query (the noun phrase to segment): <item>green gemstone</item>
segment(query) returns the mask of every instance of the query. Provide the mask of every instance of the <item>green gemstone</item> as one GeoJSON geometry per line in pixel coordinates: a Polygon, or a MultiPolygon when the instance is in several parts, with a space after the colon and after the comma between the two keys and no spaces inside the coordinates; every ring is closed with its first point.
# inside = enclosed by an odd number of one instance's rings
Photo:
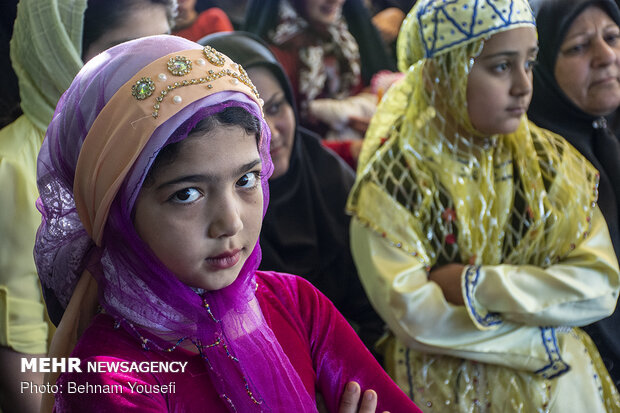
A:
{"type": "Polygon", "coordinates": [[[132,87],[132,94],[135,98],[139,100],[143,100],[152,95],[153,91],[155,90],[155,86],[153,82],[150,78],[144,77],[135,83],[132,87]]]}
{"type": "Polygon", "coordinates": [[[191,61],[185,57],[181,56],[177,56],[170,59],[167,66],[169,71],[176,76],[182,76],[187,74],[191,71],[192,67],[191,61]]]}

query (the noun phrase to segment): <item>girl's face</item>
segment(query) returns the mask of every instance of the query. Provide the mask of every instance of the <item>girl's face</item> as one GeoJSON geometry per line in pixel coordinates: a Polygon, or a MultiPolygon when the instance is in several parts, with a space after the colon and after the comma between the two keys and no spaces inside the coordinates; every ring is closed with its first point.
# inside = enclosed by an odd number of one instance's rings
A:
{"type": "Polygon", "coordinates": [[[518,128],[521,118],[527,110],[532,97],[532,68],[536,58],[538,50],[536,32],[533,27],[521,27],[492,35],[484,44],[481,54],[476,58],[468,78],[467,93],[468,112],[472,125],[480,132],[487,135],[512,133],[518,128]]]}
{"type": "Polygon", "coordinates": [[[211,290],[218,290],[231,284],[237,277],[244,263],[256,245],[261,227],[263,207],[263,196],[260,180],[261,164],[255,136],[248,134],[239,126],[221,126],[209,132],[189,136],[180,146],[180,151],[171,163],[161,165],[153,176],[153,182],[141,189],[136,202],[134,223],[137,233],[163,263],[186,285],[211,290]]]}
{"type": "Polygon", "coordinates": [[[305,6],[306,17],[309,22],[323,26],[328,26],[335,23],[340,18],[345,0],[304,0],[305,6]]]}
{"type": "Polygon", "coordinates": [[[265,117],[271,131],[271,140],[270,151],[274,167],[274,171],[271,178],[277,178],[285,174],[289,167],[294,140],[295,124],[295,117],[291,106],[288,101],[282,88],[274,75],[268,69],[261,67],[254,67],[247,70],[249,76],[265,102],[263,109],[265,117]]]}
{"type": "Polygon", "coordinates": [[[614,111],[620,103],[620,29],[605,11],[595,6],[590,6],[583,11],[573,22],[566,34],[557,58],[554,72],[557,83],[570,100],[585,112],[594,115],[606,115],[614,111]]]}

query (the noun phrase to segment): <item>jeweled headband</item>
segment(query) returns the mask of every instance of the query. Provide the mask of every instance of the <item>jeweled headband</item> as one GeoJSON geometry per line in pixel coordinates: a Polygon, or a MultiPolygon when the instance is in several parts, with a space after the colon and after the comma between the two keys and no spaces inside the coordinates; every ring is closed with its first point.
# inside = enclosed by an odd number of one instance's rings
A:
{"type": "Polygon", "coordinates": [[[169,54],[152,62],[137,73],[114,94],[96,118],[83,143],[78,160],[73,188],[76,208],[86,230],[96,244],[100,245],[104,227],[111,204],[124,179],[151,136],[158,127],[191,103],[221,91],[240,92],[248,96],[262,108],[263,103],[244,69],[211,47],[207,46],[202,49],[193,49],[169,54]]]}

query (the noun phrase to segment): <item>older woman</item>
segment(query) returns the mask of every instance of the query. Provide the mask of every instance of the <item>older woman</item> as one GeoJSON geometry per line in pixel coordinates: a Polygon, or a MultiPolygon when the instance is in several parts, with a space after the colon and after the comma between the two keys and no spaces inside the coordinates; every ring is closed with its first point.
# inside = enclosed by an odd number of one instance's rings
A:
{"type": "MultiPolygon", "coordinates": [[[[620,255],[620,232],[619,205],[620,199],[620,142],[607,126],[605,116],[615,111],[620,104],[620,11],[614,0],[579,0],[568,2],[561,0],[544,0],[532,2],[539,32],[539,63],[534,69],[534,92],[528,115],[534,122],[563,136],[597,168],[600,174],[598,204],[606,220],[617,257],[620,255]]],[[[585,328],[594,340],[617,387],[620,383],[620,312],[617,307],[613,315],[585,328]]]]}

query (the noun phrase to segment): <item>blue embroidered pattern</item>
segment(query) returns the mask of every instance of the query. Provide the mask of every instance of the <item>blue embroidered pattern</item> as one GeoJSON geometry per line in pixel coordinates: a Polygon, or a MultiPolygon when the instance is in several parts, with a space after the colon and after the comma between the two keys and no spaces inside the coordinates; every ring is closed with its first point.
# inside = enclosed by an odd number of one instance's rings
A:
{"type": "Polygon", "coordinates": [[[556,333],[556,329],[551,327],[540,327],[542,341],[550,363],[535,372],[546,379],[551,379],[561,375],[570,370],[570,367],[561,357],[558,346],[556,333]]]}
{"type": "Polygon", "coordinates": [[[490,327],[501,324],[503,322],[499,313],[489,312],[483,315],[479,310],[475,308],[473,300],[473,291],[478,282],[480,266],[468,266],[464,275],[465,279],[466,301],[467,306],[470,312],[475,319],[477,323],[484,327],[490,327]]]}
{"type": "Polygon", "coordinates": [[[422,5],[418,9],[417,17],[422,41],[426,58],[432,57],[442,51],[462,43],[467,43],[486,34],[491,34],[509,26],[520,24],[528,24],[535,25],[535,19],[530,10],[526,8],[516,7],[514,1],[504,0],[475,0],[472,6],[470,1],[456,0],[426,0],[426,4],[422,5]]]}

